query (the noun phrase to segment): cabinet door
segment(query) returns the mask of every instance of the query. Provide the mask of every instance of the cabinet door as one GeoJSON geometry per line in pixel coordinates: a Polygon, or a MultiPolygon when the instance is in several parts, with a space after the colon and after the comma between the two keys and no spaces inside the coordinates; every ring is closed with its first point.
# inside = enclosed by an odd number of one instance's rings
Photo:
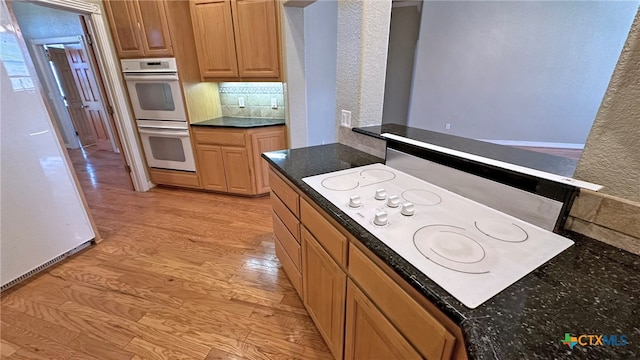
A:
{"type": "Polygon", "coordinates": [[[384,316],[357,286],[349,280],[347,287],[345,350],[345,360],[360,359],[421,359],[421,356],[384,316]]]}
{"type": "Polygon", "coordinates": [[[172,56],[173,54],[166,12],[164,5],[164,1],[154,1],[142,0],[135,2],[138,16],[140,20],[140,30],[145,56],[172,56]]]}
{"type": "Polygon", "coordinates": [[[233,0],[233,11],[234,29],[239,73],[240,77],[253,78],[271,78],[276,79],[280,77],[278,32],[276,2],[275,0],[233,0]]]}
{"type": "Polygon", "coordinates": [[[222,147],[222,152],[228,192],[248,195],[253,194],[251,171],[248,157],[248,153],[245,148],[227,147],[222,147]]]}
{"type": "Polygon", "coordinates": [[[196,149],[201,177],[202,185],[204,189],[219,191],[227,191],[227,186],[225,178],[225,173],[221,147],[218,146],[204,145],[198,144],[196,149]]]}
{"type": "Polygon", "coordinates": [[[308,231],[303,227],[302,232],[303,298],[306,308],[331,351],[336,359],[342,359],[344,327],[346,275],[318,243],[308,231]]]}
{"type": "Polygon", "coordinates": [[[140,25],[137,16],[136,6],[134,2],[130,1],[109,0],[104,2],[106,12],[115,46],[118,53],[119,57],[123,58],[144,57],[144,51],[141,37],[140,36],[140,25]]]}
{"type": "Polygon", "coordinates": [[[264,152],[279,150],[286,148],[285,140],[284,127],[278,127],[271,131],[255,133],[250,135],[252,148],[255,173],[256,192],[259,194],[269,192],[269,180],[268,163],[260,156],[264,152]]]}
{"type": "Polygon", "coordinates": [[[231,11],[230,0],[205,2],[193,0],[190,5],[193,28],[199,65],[200,69],[200,73],[203,78],[220,78],[225,79],[238,77],[238,72],[231,11]]]}

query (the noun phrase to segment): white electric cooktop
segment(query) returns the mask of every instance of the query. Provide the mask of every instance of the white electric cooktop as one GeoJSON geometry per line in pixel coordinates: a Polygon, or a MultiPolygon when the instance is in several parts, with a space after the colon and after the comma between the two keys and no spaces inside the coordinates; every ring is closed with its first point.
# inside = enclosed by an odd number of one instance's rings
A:
{"type": "Polygon", "coordinates": [[[306,183],[457,299],[469,308],[475,308],[491,298],[572,245],[573,241],[473,201],[382,164],[373,164],[366,166],[303,178],[306,183]]]}

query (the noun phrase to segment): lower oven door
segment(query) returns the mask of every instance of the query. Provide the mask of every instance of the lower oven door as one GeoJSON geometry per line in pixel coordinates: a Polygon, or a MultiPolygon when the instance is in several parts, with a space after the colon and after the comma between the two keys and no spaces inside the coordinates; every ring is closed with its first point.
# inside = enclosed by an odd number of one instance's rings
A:
{"type": "Polygon", "coordinates": [[[158,128],[138,127],[141,138],[148,165],[153,168],[157,168],[173,170],[196,171],[194,156],[190,142],[188,129],[166,129],[158,128]]]}

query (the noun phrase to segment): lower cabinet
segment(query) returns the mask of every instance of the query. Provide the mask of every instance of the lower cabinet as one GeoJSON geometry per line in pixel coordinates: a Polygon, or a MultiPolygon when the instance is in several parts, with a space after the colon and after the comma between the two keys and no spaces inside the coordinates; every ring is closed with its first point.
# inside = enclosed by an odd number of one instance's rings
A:
{"type": "Polygon", "coordinates": [[[277,126],[245,129],[193,126],[194,143],[199,176],[202,189],[246,195],[257,195],[269,192],[269,184],[268,169],[265,162],[261,157],[261,153],[286,148],[284,126],[277,126]]]}
{"type": "Polygon", "coordinates": [[[303,226],[302,231],[302,265],[303,287],[303,301],[309,313],[336,359],[342,359],[344,333],[344,322],[346,291],[346,274],[327,253],[310,233],[303,226]]]}
{"type": "Polygon", "coordinates": [[[402,335],[394,327],[358,287],[352,281],[348,279],[346,306],[346,325],[344,359],[352,360],[359,359],[420,359],[421,356],[402,335]]]}
{"type": "Polygon", "coordinates": [[[290,182],[271,167],[269,173],[271,178],[274,228],[277,257],[297,290],[302,282],[302,300],[310,316],[327,344],[335,359],[442,359],[467,359],[461,329],[435,306],[409,285],[391,269],[313,204],[290,182]]]}
{"type": "Polygon", "coordinates": [[[232,193],[250,195],[253,193],[252,182],[253,177],[247,150],[245,148],[225,147],[221,147],[228,193],[232,193]]]}
{"type": "Polygon", "coordinates": [[[198,145],[196,152],[198,158],[201,163],[207,164],[207,166],[203,166],[200,171],[203,188],[210,190],[221,191],[227,191],[227,185],[225,175],[224,165],[222,155],[222,150],[220,146],[204,145],[198,145]]]}

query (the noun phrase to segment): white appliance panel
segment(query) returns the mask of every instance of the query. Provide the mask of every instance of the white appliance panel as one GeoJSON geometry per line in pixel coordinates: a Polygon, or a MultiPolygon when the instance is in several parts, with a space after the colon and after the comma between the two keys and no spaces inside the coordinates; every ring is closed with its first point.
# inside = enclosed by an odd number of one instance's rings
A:
{"type": "Polygon", "coordinates": [[[571,240],[478,203],[382,164],[371,165],[304,178],[305,182],[359,224],[469,308],[475,308],[540,266],[573,244],[571,240]],[[376,199],[376,195],[384,196],[383,200],[376,199]],[[398,207],[388,207],[390,197],[392,205],[398,207]],[[402,211],[413,215],[405,216],[402,211]]]}
{"type": "Polygon", "coordinates": [[[153,168],[189,171],[196,171],[195,161],[189,137],[189,133],[188,129],[183,129],[152,127],[141,126],[139,120],[138,127],[148,165],[153,168]]]}
{"type": "MultiPolygon", "coordinates": [[[[2,55],[0,100],[1,162],[1,186],[0,279],[3,286],[63,254],[94,238],[94,233],[84,206],[52,124],[38,88],[23,85],[32,83],[32,75],[28,71],[15,35],[8,30],[2,33],[2,55]]],[[[0,7],[1,25],[6,29],[13,29],[4,1],[0,7]]]]}

